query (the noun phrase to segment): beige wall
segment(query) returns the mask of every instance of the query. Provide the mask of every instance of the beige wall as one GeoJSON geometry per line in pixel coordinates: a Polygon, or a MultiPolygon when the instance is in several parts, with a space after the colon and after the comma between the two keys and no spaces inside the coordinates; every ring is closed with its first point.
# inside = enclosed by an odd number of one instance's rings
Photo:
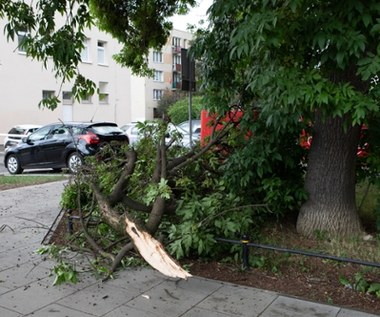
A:
{"type": "MultiPolygon", "coordinates": [[[[113,121],[121,125],[133,121],[131,107],[131,75],[129,69],[118,66],[112,58],[112,55],[119,51],[119,45],[106,34],[93,29],[86,34],[90,40],[90,49],[91,63],[81,63],[79,70],[84,76],[94,81],[97,86],[99,82],[108,82],[107,91],[109,95],[109,102],[105,104],[99,103],[98,95],[93,96],[90,104],[75,102],[70,106],[60,104],[56,110],[39,109],[38,104],[42,98],[42,90],[48,90],[55,91],[58,97],[62,99],[62,91],[70,91],[73,83],[64,83],[61,88],[61,80],[55,78],[50,64],[47,71],[40,62],[31,60],[22,53],[18,52],[16,42],[8,42],[1,31],[0,38],[0,123],[0,134],[7,133],[12,126],[18,124],[45,124],[64,119],[64,107],[71,108],[72,120],[77,121],[83,120],[106,121],[113,121]],[[104,41],[106,45],[106,65],[97,65],[97,44],[98,40],[104,41]]],[[[134,102],[133,106],[145,108],[144,100],[138,100],[141,104],[134,102]]],[[[3,30],[4,22],[0,20],[0,29],[3,30]]],[[[0,145],[4,137],[0,135],[0,145]]]]}
{"type": "MultiPolygon", "coordinates": [[[[162,50],[164,59],[162,63],[152,63],[152,51],[149,57],[149,66],[154,69],[158,69],[164,72],[164,82],[154,82],[152,78],[143,78],[132,75],[129,69],[119,67],[112,58],[112,55],[119,52],[120,48],[119,44],[108,35],[94,28],[86,33],[89,40],[89,62],[79,64],[79,71],[86,77],[92,80],[97,85],[101,82],[108,82],[107,91],[109,95],[109,102],[105,104],[100,103],[97,95],[92,96],[91,103],[86,103],[74,101],[71,106],[59,104],[58,108],[53,111],[46,109],[38,109],[38,103],[42,100],[42,90],[55,91],[58,97],[62,100],[62,91],[71,91],[72,83],[65,83],[61,86],[61,80],[54,77],[51,64],[46,71],[40,62],[31,60],[17,50],[17,42],[7,42],[3,32],[0,33],[0,145],[4,138],[1,134],[7,133],[11,127],[17,124],[46,124],[60,120],[88,121],[92,119],[96,121],[114,121],[120,126],[130,122],[140,121],[153,119],[154,108],[157,107],[157,100],[153,99],[153,89],[171,90],[172,74],[172,46],[170,37],[166,46],[162,50]],[[97,58],[97,44],[99,40],[105,43],[106,65],[98,65],[97,58]]],[[[192,37],[191,33],[173,30],[172,35],[189,41],[192,37]]],[[[0,19],[0,30],[4,29],[5,22],[0,19]]]]}

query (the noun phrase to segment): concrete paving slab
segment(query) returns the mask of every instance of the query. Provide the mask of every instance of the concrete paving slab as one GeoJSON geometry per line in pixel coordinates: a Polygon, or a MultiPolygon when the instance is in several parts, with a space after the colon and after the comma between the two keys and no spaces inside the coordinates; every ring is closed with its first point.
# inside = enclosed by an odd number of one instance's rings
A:
{"type": "Polygon", "coordinates": [[[131,288],[127,290],[123,288],[105,285],[105,284],[98,283],[98,284],[93,285],[60,300],[56,302],[63,306],[69,307],[73,309],[97,316],[102,316],[107,313],[124,304],[133,298],[139,295],[139,291],[131,288]]]}
{"type": "MultiPolygon", "coordinates": [[[[31,250],[29,246],[25,246],[15,249],[5,250],[2,252],[0,252],[0,261],[1,265],[0,267],[0,271],[2,271],[14,266],[19,265],[30,262],[40,262],[41,260],[41,256],[37,254],[35,254],[34,250],[31,250]]],[[[4,241],[3,239],[2,242],[4,241]]]]}
{"type": "Polygon", "coordinates": [[[312,317],[336,317],[339,311],[338,307],[311,302],[289,297],[280,296],[259,316],[262,317],[305,317],[305,316],[312,317]]]}
{"type": "Polygon", "coordinates": [[[171,279],[167,279],[173,284],[173,286],[176,290],[177,288],[182,289],[185,291],[196,292],[198,292],[206,294],[210,294],[221,288],[225,285],[225,283],[218,281],[205,279],[203,278],[197,277],[195,278],[190,278],[186,280],[181,279],[175,280],[171,279]]]}
{"type": "MultiPolygon", "coordinates": [[[[127,317],[169,317],[169,315],[158,313],[160,312],[154,312],[154,313],[147,311],[145,311],[128,306],[121,306],[116,309],[107,313],[104,317],[129,316],[127,317]]],[[[204,315],[203,317],[204,317],[208,315],[204,315]]]]}
{"type": "MultiPolygon", "coordinates": [[[[36,316],[41,317],[94,317],[95,315],[85,313],[85,312],[75,310],[65,306],[63,306],[56,304],[52,304],[25,316],[36,317],[36,316]]],[[[118,315],[114,315],[114,317],[116,316],[118,315]]]]}
{"type": "Polygon", "coordinates": [[[78,291],[72,287],[61,288],[57,288],[38,281],[33,283],[28,284],[11,291],[0,296],[0,306],[7,308],[25,315],[31,313],[55,302],[78,291]]]}
{"type": "Polygon", "coordinates": [[[197,307],[195,307],[180,317],[206,317],[204,316],[211,317],[237,317],[237,315],[225,314],[226,313],[217,312],[210,310],[204,309],[197,307]]]}
{"type": "Polygon", "coordinates": [[[148,290],[153,287],[163,282],[163,275],[151,269],[147,268],[131,268],[133,269],[126,268],[128,269],[121,270],[115,273],[115,278],[107,280],[105,283],[107,285],[120,287],[126,289],[132,288],[141,292],[148,290]]]}
{"type": "Polygon", "coordinates": [[[93,275],[87,272],[88,273],[83,273],[77,283],[63,283],[59,285],[53,285],[55,279],[54,275],[49,276],[44,279],[39,281],[41,285],[45,287],[46,288],[56,288],[57,290],[70,291],[72,290],[76,292],[87,288],[90,286],[95,285],[101,283],[95,279],[93,275]]]}
{"type": "Polygon", "coordinates": [[[259,290],[254,288],[238,287],[235,285],[225,285],[213,293],[198,305],[198,307],[212,311],[234,315],[243,316],[259,316],[261,312],[265,310],[278,296],[278,294],[272,292],[259,290]]]}
{"type": "Polygon", "coordinates": [[[339,312],[336,317],[376,317],[380,315],[369,314],[364,312],[350,310],[342,308],[339,312]]]}
{"type": "MultiPolygon", "coordinates": [[[[1,286],[8,289],[13,290],[24,286],[35,281],[41,280],[47,278],[50,274],[50,270],[44,267],[36,265],[33,263],[28,262],[21,265],[14,266],[8,269],[4,270],[0,272],[0,281],[2,281],[1,286]]],[[[0,298],[0,304],[2,299],[0,298]]]]}
{"type": "Polygon", "coordinates": [[[2,287],[1,284],[2,283],[0,280],[0,296],[5,293],[9,292],[11,290],[8,288],[2,287]]]}
{"type": "Polygon", "coordinates": [[[9,317],[19,317],[22,316],[18,313],[7,309],[2,307],[0,307],[0,316],[9,317]]]}
{"type": "Polygon", "coordinates": [[[39,236],[34,232],[22,231],[17,231],[13,232],[15,233],[8,234],[6,238],[2,239],[2,242],[0,246],[0,253],[3,252],[7,252],[12,249],[16,249],[24,247],[27,245],[31,247],[32,249],[32,245],[39,245],[41,241],[41,237],[39,236]]]}
{"type": "MultiPolygon", "coordinates": [[[[209,296],[208,290],[206,289],[207,285],[202,289],[187,288],[182,285],[180,286],[175,281],[167,280],[162,283],[144,292],[143,296],[139,296],[128,302],[127,305],[136,309],[140,309],[152,313],[160,314],[168,316],[180,316],[209,296]]],[[[215,289],[215,284],[211,282],[211,289],[215,289]]]]}

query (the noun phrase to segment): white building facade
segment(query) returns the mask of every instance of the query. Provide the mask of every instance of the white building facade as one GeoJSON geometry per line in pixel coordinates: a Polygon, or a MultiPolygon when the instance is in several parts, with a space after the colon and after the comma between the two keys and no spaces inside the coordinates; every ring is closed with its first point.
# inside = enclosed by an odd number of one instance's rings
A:
{"type": "MultiPolygon", "coordinates": [[[[82,75],[92,80],[97,86],[99,92],[80,101],[73,100],[71,93],[73,84],[68,82],[63,84],[60,78],[55,78],[51,69],[44,69],[41,63],[27,57],[17,41],[7,41],[3,31],[0,35],[0,144],[4,143],[2,134],[7,133],[12,126],[19,124],[46,124],[59,121],[112,121],[120,125],[131,122],[153,119],[157,104],[164,92],[179,88],[180,86],[173,87],[173,76],[179,76],[177,72],[173,72],[174,63],[178,62],[173,45],[173,38],[182,38],[182,45],[187,45],[191,38],[191,33],[173,30],[166,46],[159,52],[151,52],[149,58],[149,65],[155,72],[155,78],[143,78],[132,75],[129,69],[120,67],[113,59],[112,55],[120,52],[120,45],[107,34],[94,28],[86,32],[85,48],[82,53],[82,61],[78,68],[82,75]],[[55,94],[61,102],[54,111],[37,107],[39,103],[44,97],[55,94]]],[[[0,30],[4,30],[4,21],[0,21],[0,30]]]]}

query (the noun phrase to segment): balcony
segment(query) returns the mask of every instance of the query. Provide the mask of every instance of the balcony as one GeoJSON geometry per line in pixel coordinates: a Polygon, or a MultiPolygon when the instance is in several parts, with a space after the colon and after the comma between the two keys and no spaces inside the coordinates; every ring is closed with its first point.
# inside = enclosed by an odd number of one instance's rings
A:
{"type": "Polygon", "coordinates": [[[172,52],[175,53],[180,54],[181,52],[181,47],[179,46],[172,46],[172,52]]]}
{"type": "Polygon", "coordinates": [[[181,68],[182,70],[181,64],[178,64],[176,63],[172,65],[172,68],[174,72],[181,72],[181,68]]]}
{"type": "Polygon", "coordinates": [[[172,85],[172,89],[176,90],[177,89],[181,89],[181,82],[173,82],[172,85]]]}

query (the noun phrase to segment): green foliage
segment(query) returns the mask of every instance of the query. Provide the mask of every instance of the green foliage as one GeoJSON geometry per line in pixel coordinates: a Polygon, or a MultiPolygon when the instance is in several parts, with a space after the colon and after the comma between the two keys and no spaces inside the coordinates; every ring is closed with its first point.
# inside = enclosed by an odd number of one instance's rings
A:
{"type": "Polygon", "coordinates": [[[346,287],[350,288],[356,291],[363,293],[373,294],[378,298],[380,298],[380,283],[372,282],[366,280],[365,275],[361,272],[357,272],[351,280],[348,278],[344,276],[340,276],[339,279],[340,283],[346,287]]]}
{"type": "Polygon", "coordinates": [[[76,210],[80,207],[84,208],[86,206],[90,205],[92,201],[92,191],[88,183],[82,182],[73,182],[66,185],[62,194],[61,199],[61,205],[63,209],[69,209],[76,210]]]}
{"type": "Polygon", "coordinates": [[[162,119],[163,115],[167,115],[169,107],[181,99],[185,97],[185,93],[181,91],[177,91],[171,92],[169,91],[165,91],[163,96],[162,97],[158,102],[157,107],[157,112],[159,117],[162,119]]]}
{"type": "Polygon", "coordinates": [[[59,264],[55,265],[53,269],[53,273],[55,274],[55,278],[53,284],[54,285],[58,285],[69,282],[70,283],[76,284],[78,282],[77,273],[72,265],[64,262],[60,262],[59,264]]]}
{"type": "Polygon", "coordinates": [[[265,208],[257,207],[253,205],[242,205],[243,199],[238,196],[226,193],[225,188],[222,183],[219,186],[214,188],[212,193],[203,197],[196,195],[190,195],[181,201],[176,211],[177,222],[172,224],[168,231],[170,242],[168,246],[169,251],[174,254],[178,258],[195,254],[199,256],[214,256],[226,248],[220,244],[216,244],[215,238],[219,237],[235,239],[240,237],[245,233],[249,232],[261,225],[260,218],[263,219],[260,213],[266,212],[265,208]]]}
{"type": "MultiPolygon", "coordinates": [[[[283,116],[300,110],[304,116],[312,117],[315,109],[319,109],[327,116],[341,116],[346,113],[350,113],[354,124],[362,122],[367,114],[378,110],[379,85],[368,82],[375,77],[380,67],[380,59],[376,39],[379,27],[377,19],[380,10],[377,2],[373,0],[366,4],[351,4],[301,1],[296,2],[260,1],[254,4],[242,3],[238,5],[222,5],[216,2],[211,8],[211,22],[213,26],[209,31],[199,31],[197,41],[193,49],[204,64],[202,71],[206,93],[218,91],[219,105],[213,96],[215,108],[221,109],[237,96],[241,99],[248,93],[252,93],[263,111],[274,112],[280,109],[283,116]]],[[[269,122],[276,128],[283,125],[283,117],[269,122]]]]}
{"type": "MultiPolygon", "coordinates": [[[[191,49],[202,65],[202,87],[207,108],[219,114],[225,113],[231,105],[238,105],[247,119],[247,131],[251,130],[254,137],[251,144],[236,151],[236,158],[232,160],[226,172],[236,188],[243,186],[261,189],[262,200],[267,199],[266,190],[270,190],[269,200],[274,202],[274,211],[284,206],[284,210],[295,209],[306,197],[305,191],[295,189],[302,186],[302,172],[289,166],[288,162],[297,162],[294,147],[289,146],[289,139],[296,143],[296,120],[302,119],[306,122],[314,122],[316,114],[321,117],[324,125],[327,120],[336,117],[344,118],[346,126],[361,124],[379,112],[380,88],[377,75],[380,67],[380,47],[378,43],[380,6],[376,0],[366,1],[333,2],[300,0],[296,1],[265,1],[230,3],[215,2],[210,9],[210,28],[197,31],[197,38],[191,49]],[[256,111],[266,125],[259,130],[255,129],[253,123],[252,111],[256,111]],[[289,147],[289,153],[279,144],[270,138],[276,138],[289,147]],[[244,168],[241,174],[233,167],[246,165],[252,168],[244,168]],[[294,183],[290,175],[296,170],[294,183]]],[[[332,153],[334,145],[345,140],[343,129],[341,135],[335,134],[333,143],[320,137],[318,145],[321,151],[314,153],[323,157],[306,157],[306,167],[330,159],[328,153],[332,153]]],[[[321,192],[326,188],[311,177],[308,185],[321,192]]],[[[332,171],[324,181],[340,177],[332,171]]],[[[329,221],[321,219],[320,223],[324,225],[329,221]]],[[[305,204],[304,212],[311,210],[305,204]]],[[[354,183],[350,182],[352,190],[354,183]]]]}
{"type": "MultiPolygon", "coordinates": [[[[169,107],[168,112],[170,119],[174,124],[178,124],[185,121],[189,120],[189,99],[187,98],[182,98],[182,99],[178,101],[169,107]]],[[[204,105],[202,100],[203,100],[201,96],[193,96],[192,99],[192,119],[200,119],[200,114],[202,109],[204,109],[204,105]]]]}
{"type": "Polygon", "coordinates": [[[43,247],[39,248],[36,252],[41,255],[48,255],[52,258],[57,261],[57,264],[53,267],[52,272],[56,275],[54,280],[53,285],[59,285],[65,283],[72,283],[74,284],[78,282],[78,273],[73,264],[66,261],[64,256],[68,253],[68,249],[60,247],[53,245],[49,245],[51,246],[43,247]]]}
{"type": "Polygon", "coordinates": [[[290,116],[288,120],[293,120],[293,127],[289,121],[287,131],[268,131],[266,125],[266,118],[263,114],[254,120],[243,118],[236,133],[230,135],[225,146],[229,153],[220,169],[223,173],[223,177],[230,190],[237,194],[243,192],[250,196],[253,203],[265,203],[277,218],[287,213],[298,209],[307,197],[303,187],[305,169],[301,162],[307,154],[298,144],[299,134],[303,124],[290,116]]]}
{"type": "Polygon", "coordinates": [[[151,184],[148,186],[146,195],[143,200],[145,204],[149,205],[150,204],[158,197],[160,197],[168,200],[171,196],[171,189],[168,185],[166,180],[162,178],[158,184],[151,184]]]}

